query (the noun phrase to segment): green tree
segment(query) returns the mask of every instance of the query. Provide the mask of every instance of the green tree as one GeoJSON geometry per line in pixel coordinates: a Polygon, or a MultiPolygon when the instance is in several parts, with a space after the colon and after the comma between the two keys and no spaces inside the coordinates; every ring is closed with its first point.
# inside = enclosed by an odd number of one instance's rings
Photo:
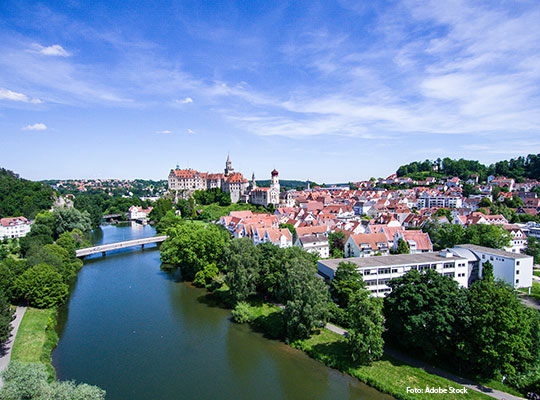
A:
{"type": "Polygon", "coordinates": [[[192,280],[197,272],[209,264],[214,263],[219,266],[225,248],[230,240],[228,232],[222,228],[213,224],[206,226],[195,224],[184,223],[175,225],[167,229],[166,233],[170,237],[161,245],[160,252],[161,261],[170,264],[180,267],[183,276],[187,279],[192,280]]]}
{"type": "Polygon", "coordinates": [[[225,283],[230,287],[230,294],[235,304],[238,302],[246,300],[250,295],[255,293],[256,286],[259,278],[259,271],[260,253],[257,248],[249,238],[242,238],[231,241],[228,247],[224,250],[223,263],[226,266],[227,272],[225,276],[225,283]]]}
{"type": "Polygon", "coordinates": [[[410,351],[417,352],[429,359],[454,357],[463,340],[461,335],[466,325],[465,316],[468,309],[466,295],[455,280],[448,276],[444,276],[433,270],[429,270],[424,273],[420,273],[416,270],[411,270],[403,276],[392,280],[387,284],[392,288],[392,292],[385,297],[384,304],[384,314],[386,321],[387,334],[389,339],[410,351]]]}
{"type": "Polygon", "coordinates": [[[46,264],[42,264],[31,267],[21,275],[16,278],[15,285],[20,297],[28,301],[30,305],[40,308],[54,307],[63,303],[67,297],[68,293],[68,287],[63,278],[56,270],[55,268],[46,264]]]}
{"type": "Polygon", "coordinates": [[[201,270],[200,270],[195,274],[193,282],[195,286],[201,287],[205,287],[211,283],[214,278],[218,275],[219,271],[215,263],[211,263],[207,265],[201,270]]]}
{"type": "Polygon", "coordinates": [[[408,254],[410,253],[410,249],[408,244],[404,239],[401,238],[398,240],[398,244],[395,254],[408,254]]]}
{"type": "Polygon", "coordinates": [[[464,232],[464,234],[461,243],[468,243],[492,248],[501,249],[510,245],[511,237],[507,230],[502,227],[497,225],[481,224],[469,226],[464,232]]]}
{"type": "Polygon", "coordinates": [[[283,313],[283,319],[285,323],[285,336],[287,341],[291,341],[308,337],[315,328],[323,326],[326,320],[328,312],[329,295],[327,287],[323,280],[316,277],[316,268],[310,263],[302,260],[291,266],[285,271],[281,297],[287,299],[283,313]]]}
{"type": "Polygon", "coordinates": [[[351,355],[354,361],[364,363],[369,363],[380,358],[383,354],[384,341],[382,335],[384,331],[382,308],[382,300],[371,296],[369,292],[365,289],[361,289],[353,294],[350,299],[347,311],[349,318],[351,327],[348,331],[347,341],[351,349],[351,355]]]}
{"type": "Polygon", "coordinates": [[[76,384],[73,382],[63,382],[55,381],[48,383],[48,374],[44,365],[39,363],[21,363],[16,361],[12,361],[3,373],[4,387],[0,393],[0,399],[5,400],[14,400],[29,399],[36,400],[47,400],[52,399],[59,400],[63,399],[76,400],[104,400],[106,392],[99,388],[86,384],[76,384]]]}
{"type": "Polygon", "coordinates": [[[529,236],[527,240],[527,247],[524,251],[525,254],[529,255],[534,257],[534,264],[540,264],[540,240],[532,236],[529,236]]]}
{"type": "Polygon", "coordinates": [[[463,244],[464,232],[465,228],[460,225],[448,224],[431,223],[424,226],[423,231],[428,233],[432,241],[435,250],[440,250],[446,248],[453,247],[457,244],[463,244]]]}
{"type": "Polygon", "coordinates": [[[365,288],[365,286],[362,275],[359,271],[356,264],[349,262],[340,262],[333,279],[330,284],[331,292],[332,296],[336,299],[340,307],[345,308],[348,306],[351,296],[365,288]]]}
{"type": "Polygon", "coordinates": [[[492,376],[498,372],[505,375],[511,375],[519,371],[523,372],[538,364],[539,355],[538,350],[538,342],[534,343],[533,339],[539,332],[531,332],[531,326],[537,328],[537,324],[533,322],[536,309],[533,314],[522,305],[513,289],[502,282],[489,279],[484,279],[473,283],[468,292],[471,315],[471,320],[465,352],[473,369],[487,376],[492,376]]]}
{"type": "Polygon", "coordinates": [[[155,223],[159,223],[160,221],[168,212],[173,210],[173,204],[171,199],[165,198],[159,198],[155,203],[152,210],[149,215],[149,219],[155,222],[155,223]]]}
{"type": "Polygon", "coordinates": [[[485,197],[483,198],[482,198],[478,205],[480,206],[478,207],[485,207],[489,208],[492,204],[491,200],[489,198],[485,197]]]}
{"type": "Polygon", "coordinates": [[[344,249],[346,238],[344,232],[339,231],[329,233],[328,237],[330,250],[330,253],[333,258],[344,258],[344,249]]]}
{"type": "Polygon", "coordinates": [[[2,343],[9,339],[11,330],[11,323],[13,316],[10,306],[2,290],[0,288],[0,348],[2,343]]]}
{"type": "Polygon", "coordinates": [[[436,217],[446,217],[450,222],[452,219],[452,215],[450,209],[446,208],[438,208],[435,214],[436,217]]]}
{"type": "Polygon", "coordinates": [[[60,207],[55,209],[53,213],[55,222],[56,235],[58,236],[65,232],[68,232],[77,229],[86,232],[91,230],[92,226],[90,215],[87,211],[80,211],[73,207],[60,207]]]}

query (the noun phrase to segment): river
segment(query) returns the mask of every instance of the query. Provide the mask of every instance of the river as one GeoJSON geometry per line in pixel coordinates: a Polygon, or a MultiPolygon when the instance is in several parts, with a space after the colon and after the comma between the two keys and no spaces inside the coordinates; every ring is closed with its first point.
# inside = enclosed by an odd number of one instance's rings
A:
{"type": "MultiPolygon", "coordinates": [[[[239,325],[231,322],[229,310],[211,306],[205,300],[206,291],[179,280],[179,275],[163,272],[160,268],[159,251],[155,248],[133,248],[89,257],[80,273],[67,305],[60,312],[59,332],[60,340],[52,355],[53,363],[59,379],[95,384],[105,389],[109,400],[130,399],[239,399],[360,399],[387,400],[392,398],[311,359],[303,353],[275,340],[270,340],[251,330],[248,325],[239,325]]],[[[105,226],[93,234],[95,245],[152,236],[156,233],[151,226],[105,226]]]]}

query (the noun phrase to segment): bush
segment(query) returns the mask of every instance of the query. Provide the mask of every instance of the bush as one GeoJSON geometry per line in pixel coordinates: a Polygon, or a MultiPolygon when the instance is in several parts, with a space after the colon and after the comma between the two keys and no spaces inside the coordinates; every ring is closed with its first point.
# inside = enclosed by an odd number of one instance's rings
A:
{"type": "Polygon", "coordinates": [[[241,324],[245,323],[249,323],[253,321],[254,320],[254,316],[251,311],[250,308],[249,304],[245,302],[238,302],[236,306],[232,312],[232,315],[233,321],[241,324]]]}
{"type": "Polygon", "coordinates": [[[95,386],[84,384],[77,385],[73,382],[61,382],[55,381],[48,383],[48,375],[44,365],[37,363],[23,363],[12,361],[7,368],[2,374],[4,381],[4,387],[0,393],[0,399],[4,400],[39,399],[51,399],[90,400],[105,400],[105,391],[95,386]]]}

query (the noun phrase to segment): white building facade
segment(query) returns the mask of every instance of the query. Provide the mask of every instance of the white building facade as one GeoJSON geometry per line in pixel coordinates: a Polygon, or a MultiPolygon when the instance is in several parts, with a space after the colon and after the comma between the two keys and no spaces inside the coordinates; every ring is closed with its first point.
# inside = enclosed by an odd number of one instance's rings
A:
{"type": "Polygon", "coordinates": [[[26,234],[30,232],[31,226],[31,222],[26,219],[27,218],[20,216],[22,217],[4,218],[0,219],[0,239],[9,238],[17,238],[26,236],[26,234]]]}

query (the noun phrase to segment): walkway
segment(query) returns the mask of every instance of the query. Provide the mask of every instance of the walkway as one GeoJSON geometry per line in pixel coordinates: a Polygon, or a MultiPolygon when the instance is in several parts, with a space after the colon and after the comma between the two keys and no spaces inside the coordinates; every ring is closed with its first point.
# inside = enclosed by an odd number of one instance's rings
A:
{"type": "MultiPolygon", "coordinates": [[[[19,327],[27,307],[17,307],[15,313],[15,318],[11,323],[13,327],[10,338],[5,342],[0,350],[0,373],[6,369],[9,363],[11,356],[11,352],[14,341],[19,327]]],[[[3,386],[3,381],[0,375],[0,390],[3,386]]]]}
{"type": "Polygon", "coordinates": [[[108,251],[120,249],[137,246],[143,246],[147,244],[160,243],[166,240],[168,236],[162,235],[164,236],[158,236],[147,238],[138,239],[114,243],[98,246],[87,248],[80,249],[76,250],[76,257],[84,257],[89,255],[102,253],[104,254],[108,251]]]}
{"type": "MultiPolygon", "coordinates": [[[[457,376],[407,356],[396,351],[385,347],[385,353],[390,356],[409,365],[422,369],[431,374],[439,376],[457,383],[460,385],[472,390],[479,392],[499,400],[522,400],[523,398],[514,396],[510,394],[489,388],[466,379],[457,376]]],[[[346,337],[347,331],[339,327],[329,323],[327,323],[325,328],[346,337]]]]}

